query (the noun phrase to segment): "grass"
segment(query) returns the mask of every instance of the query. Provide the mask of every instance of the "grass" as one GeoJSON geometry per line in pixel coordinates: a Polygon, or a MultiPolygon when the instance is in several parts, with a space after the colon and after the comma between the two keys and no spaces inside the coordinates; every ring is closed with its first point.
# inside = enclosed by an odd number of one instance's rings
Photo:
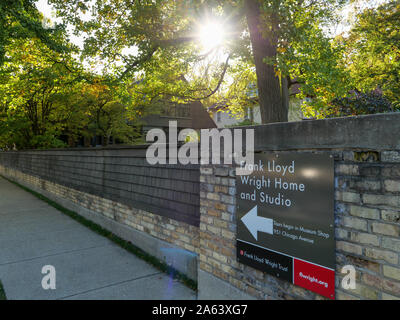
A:
{"type": "Polygon", "coordinates": [[[3,300],[7,300],[5,292],[2,284],[0,280],[0,301],[3,300]]]}
{"type": "MultiPolygon", "coordinates": [[[[22,185],[3,176],[0,176],[35,196],[66,215],[75,220],[96,233],[107,238],[126,250],[152,265],[159,270],[169,275],[175,279],[181,282],[191,289],[197,291],[197,282],[189,278],[184,274],[180,272],[153,256],[147,253],[128,241],[121,238],[97,224],[81,216],[75,212],[65,208],[44,196],[22,185]]],[[[2,288],[0,282],[0,301],[2,296],[2,288]]]]}

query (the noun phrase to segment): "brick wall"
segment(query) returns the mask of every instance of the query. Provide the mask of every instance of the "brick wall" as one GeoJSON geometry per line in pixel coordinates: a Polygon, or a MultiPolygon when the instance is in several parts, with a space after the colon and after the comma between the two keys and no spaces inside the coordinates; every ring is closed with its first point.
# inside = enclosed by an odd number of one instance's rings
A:
{"type": "MultiPolygon", "coordinates": [[[[326,152],[335,156],[335,214],[337,275],[336,284],[336,299],[387,299],[400,298],[400,266],[399,262],[400,242],[400,165],[399,152],[360,152],[331,150],[326,152]],[[356,290],[344,290],[341,286],[341,268],[346,265],[352,265],[356,268],[357,282],[356,290]],[[360,154],[369,154],[376,156],[381,160],[369,159],[365,161],[359,158],[360,154]]],[[[244,292],[261,299],[324,299],[311,292],[237,262],[236,257],[236,205],[234,168],[210,166],[201,168],[200,185],[200,202],[201,206],[199,268],[231,284],[244,292]]]]}
{"type": "Polygon", "coordinates": [[[132,228],[139,231],[144,232],[156,238],[175,245],[183,249],[193,252],[197,252],[199,247],[199,228],[186,223],[156,214],[96,195],[84,192],[31,175],[22,172],[11,168],[0,165],[0,174],[4,176],[36,190],[50,193],[58,198],[69,200],[79,206],[100,214],[105,217],[132,228]]]}
{"type": "Polygon", "coordinates": [[[199,246],[199,166],[165,165],[150,166],[145,159],[146,146],[117,149],[92,149],[4,152],[0,152],[0,174],[40,193],[93,221],[178,270],[193,280],[197,280],[197,253],[199,246]]]}
{"type": "MultiPolygon", "coordinates": [[[[17,181],[51,192],[139,231],[198,254],[198,272],[199,297],[211,299],[217,297],[232,298],[285,299],[325,299],[316,294],[240,263],[236,260],[236,181],[234,166],[214,165],[191,166],[186,168],[174,166],[168,168],[146,167],[145,158],[135,156],[137,151],[126,150],[61,151],[12,152],[0,153],[0,173],[17,181]],[[153,193],[139,192],[133,187],[136,183],[141,184],[139,176],[144,177],[145,185],[159,191],[153,193]],[[93,180],[100,170],[104,188],[92,188],[97,185],[93,180]],[[151,199],[163,199],[168,200],[172,207],[155,205],[151,199]],[[68,151],[73,153],[75,164],[66,164],[68,151]],[[149,201],[136,201],[137,194],[142,200],[146,194],[149,201]],[[173,181],[172,186],[162,185],[169,180],[173,181]],[[176,192],[168,193],[169,188],[176,188],[176,192]],[[135,157],[142,159],[140,164],[136,162],[135,157]],[[178,208],[191,208],[189,212],[178,208]],[[121,178],[121,185],[114,184],[121,178]],[[176,203],[190,206],[179,207],[176,203]],[[124,169],[116,171],[116,166],[124,169]]],[[[336,245],[336,299],[400,299],[400,125],[400,114],[381,115],[266,125],[255,127],[255,152],[293,152],[326,153],[335,158],[335,204],[334,208],[336,245]],[[356,268],[357,285],[355,290],[344,290],[341,285],[342,276],[341,271],[344,265],[352,265],[356,268]]]]}
{"type": "MultiPolygon", "coordinates": [[[[391,116],[374,116],[335,120],[313,121],[303,123],[268,125],[256,129],[256,152],[298,152],[327,153],[335,158],[335,204],[334,208],[336,245],[336,299],[400,299],[400,141],[399,115],[391,116]],[[342,267],[346,265],[353,265],[356,271],[356,289],[345,290],[341,285],[343,276],[342,267]],[[349,138],[341,135],[351,129],[353,136],[349,138]],[[348,140],[357,137],[359,143],[355,140],[351,145],[348,140]],[[365,122],[379,126],[366,127],[365,122]],[[277,132],[281,132],[281,141],[277,137],[277,132]],[[385,130],[391,130],[391,135],[386,135],[385,130]],[[343,148],[336,148],[340,145],[350,144],[343,148]],[[361,138],[368,136],[367,142],[361,138]],[[376,136],[370,136],[372,130],[376,136]],[[318,145],[316,139],[322,141],[318,145]],[[398,137],[393,139],[393,134],[398,137]]],[[[205,279],[208,277],[237,289],[244,294],[235,297],[254,297],[260,299],[326,299],[314,293],[240,263],[236,260],[236,207],[235,168],[228,166],[213,166],[202,166],[200,173],[200,235],[199,270],[205,279]]],[[[210,292],[199,283],[200,295],[204,297],[210,292]]],[[[222,291],[219,296],[224,296],[222,291]]]]}
{"type": "Polygon", "coordinates": [[[338,289],[338,298],[354,299],[387,299],[400,298],[400,266],[399,262],[400,240],[400,153],[395,151],[343,152],[343,160],[336,163],[336,189],[335,194],[336,204],[335,215],[336,219],[337,259],[338,281],[340,281],[340,270],[343,265],[355,265],[357,272],[357,288],[353,290],[338,289]]]}

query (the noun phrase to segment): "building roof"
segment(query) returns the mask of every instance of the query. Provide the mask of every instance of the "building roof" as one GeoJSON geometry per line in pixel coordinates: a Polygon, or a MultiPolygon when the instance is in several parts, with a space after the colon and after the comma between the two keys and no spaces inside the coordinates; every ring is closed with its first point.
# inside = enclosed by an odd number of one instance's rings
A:
{"type": "Polygon", "coordinates": [[[196,101],[187,105],[179,104],[174,107],[178,110],[179,106],[183,109],[184,108],[184,112],[177,112],[173,113],[169,112],[157,114],[152,114],[147,116],[143,118],[143,121],[147,127],[169,127],[169,121],[178,121],[178,128],[204,129],[209,128],[216,128],[217,126],[201,102],[196,101]]]}

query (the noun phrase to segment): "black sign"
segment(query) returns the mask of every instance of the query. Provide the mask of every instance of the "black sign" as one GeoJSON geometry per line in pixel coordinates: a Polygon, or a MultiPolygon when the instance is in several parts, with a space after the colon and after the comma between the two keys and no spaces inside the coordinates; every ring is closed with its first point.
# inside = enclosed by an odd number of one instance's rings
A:
{"type": "Polygon", "coordinates": [[[241,262],[331,298],[334,296],[335,243],[334,236],[334,160],[328,155],[316,154],[282,153],[278,154],[269,153],[267,154],[256,154],[254,164],[247,164],[244,168],[254,170],[248,175],[237,175],[237,201],[238,205],[237,226],[237,254],[239,262],[241,262]]]}

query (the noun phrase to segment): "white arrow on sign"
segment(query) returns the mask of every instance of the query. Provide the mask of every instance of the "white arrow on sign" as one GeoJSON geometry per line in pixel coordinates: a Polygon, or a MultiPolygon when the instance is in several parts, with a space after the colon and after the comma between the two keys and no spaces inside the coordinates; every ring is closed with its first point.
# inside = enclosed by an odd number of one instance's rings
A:
{"type": "Polygon", "coordinates": [[[248,213],[243,216],[241,220],[250,232],[255,239],[258,240],[258,231],[270,234],[273,234],[273,220],[268,218],[260,217],[257,214],[257,204],[255,207],[251,209],[248,213]]]}

